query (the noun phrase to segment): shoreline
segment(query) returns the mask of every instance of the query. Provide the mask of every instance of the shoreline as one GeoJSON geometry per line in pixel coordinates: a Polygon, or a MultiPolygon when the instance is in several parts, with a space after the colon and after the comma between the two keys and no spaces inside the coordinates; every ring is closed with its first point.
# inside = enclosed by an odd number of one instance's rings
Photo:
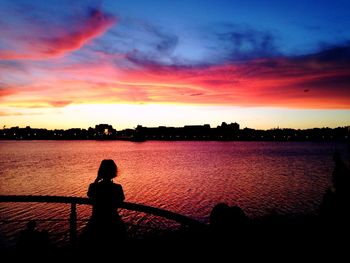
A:
{"type": "Polygon", "coordinates": [[[89,138],[0,138],[0,142],[3,141],[117,141],[140,142],[160,141],[169,142],[311,142],[315,143],[330,142],[346,143],[350,143],[349,138],[340,139],[342,138],[336,138],[338,139],[333,138],[315,139],[314,140],[308,139],[272,139],[268,138],[264,139],[234,139],[220,138],[222,139],[216,138],[188,138],[184,139],[156,138],[138,139],[128,138],[107,138],[103,139],[89,138]]]}

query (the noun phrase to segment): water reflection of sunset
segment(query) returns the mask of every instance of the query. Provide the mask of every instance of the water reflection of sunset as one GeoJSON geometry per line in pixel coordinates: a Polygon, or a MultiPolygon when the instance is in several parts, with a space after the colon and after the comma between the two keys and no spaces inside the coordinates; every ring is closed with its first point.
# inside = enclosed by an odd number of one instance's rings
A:
{"type": "Polygon", "coordinates": [[[191,2],[175,6],[157,3],[151,7],[159,12],[139,12],[139,6],[128,2],[105,1],[101,6],[93,1],[87,3],[80,1],[68,5],[55,0],[47,4],[35,3],[33,8],[27,8],[27,1],[4,1],[0,13],[1,20],[0,59],[0,122],[8,126],[32,126],[48,128],[88,127],[102,122],[109,123],[118,128],[130,128],[138,124],[153,126],[159,125],[176,126],[208,123],[215,126],[223,121],[233,122],[238,121],[243,127],[262,128],[284,127],[307,128],[318,126],[344,126],[350,123],[349,62],[349,48],[347,32],[349,21],[344,11],[348,9],[347,3],[339,4],[336,11],[329,13],[327,4],[321,3],[316,10],[307,5],[302,9],[308,16],[300,16],[296,11],[292,2],[286,1],[272,13],[257,1],[247,9],[246,4],[223,1],[205,1],[200,8],[191,2]],[[300,17],[299,24],[292,28],[288,21],[300,17]],[[190,17],[185,15],[187,8],[193,11],[190,17]],[[312,14],[314,26],[310,26],[309,14],[312,14]],[[209,16],[202,16],[207,10],[212,10],[209,16]],[[256,17],[270,17],[266,21],[256,17]],[[283,13],[283,20],[278,16],[283,13]]]}
{"type": "Polygon", "coordinates": [[[188,142],[161,142],[157,141],[138,143],[118,141],[9,141],[1,143],[2,169],[1,186],[1,194],[86,196],[88,186],[96,177],[98,168],[102,159],[114,159],[118,166],[119,174],[115,181],[123,186],[127,201],[151,205],[205,220],[214,204],[225,201],[230,204],[238,204],[251,216],[264,215],[275,209],[281,213],[313,213],[317,210],[325,189],[329,186],[332,169],[332,155],[335,146],[345,154],[347,145],[330,143],[315,144],[311,142],[188,142]]]}

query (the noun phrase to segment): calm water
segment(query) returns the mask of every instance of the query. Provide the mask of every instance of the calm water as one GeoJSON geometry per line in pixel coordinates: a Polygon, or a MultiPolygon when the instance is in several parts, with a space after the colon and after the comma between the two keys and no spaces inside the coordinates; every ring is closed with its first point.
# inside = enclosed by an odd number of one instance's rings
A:
{"type": "MultiPolygon", "coordinates": [[[[101,159],[110,158],[115,160],[121,171],[121,176],[115,180],[123,185],[126,201],[140,203],[170,210],[207,222],[210,211],[216,203],[223,202],[240,205],[250,217],[262,216],[272,212],[281,214],[298,213],[312,214],[316,213],[324,192],[330,184],[330,177],[333,169],[332,154],[336,148],[347,158],[346,145],[333,143],[277,142],[162,142],[156,141],[140,143],[117,141],[0,141],[0,194],[56,195],[79,196],[85,197],[89,183],[95,179],[101,159]]],[[[34,215],[41,218],[68,217],[68,209],[51,205],[35,204],[29,205],[1,204],[1,217],[23,219],[34,215]]],[[[90,212],[87,208],[80,208],[80,217],[88,217],[90,212]]]]}

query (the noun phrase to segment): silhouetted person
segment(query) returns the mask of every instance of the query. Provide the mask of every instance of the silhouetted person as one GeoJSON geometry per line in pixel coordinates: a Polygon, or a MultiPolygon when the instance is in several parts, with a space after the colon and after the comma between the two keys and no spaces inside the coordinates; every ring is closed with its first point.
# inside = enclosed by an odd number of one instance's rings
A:
{"type": "Polygon", "coordinates": [[[225,203],[220,203],[216,205],[215,205],[211,212],[210,217],[210,226],[214,232],[221,233],[219,232],[225,233],[230,226],[231,222],[230,215],[230,207],[225,203]]]}
{"type": "Polygon", "coordinates": [[[94,182],[90,184],[87,195],[92,201],[93,208],[92,215],[82,235],[82,246],[85,248],[89,248],[103,250],[113,248],[119,248],[115,245],[121,245],[127,238],[127,233],[126,228],[118,213],[117,209],[124,200],[124,193],[121,185],[117,184],[112,181],[117,175],[117,166],[113,160],[103,160],[99,168],[97,177],[94,182]]]}
{"type": "Polygon", "coordinates": [[[350,171],[346,164],[345,163],[341,158],[339,152],[335,152],[333,159],[335,166],[332,175],[332,181],[334,189],[334,191],[342,195],[350,191],[350,171]]]}
{"type": "Polygon", "coordinates": [[[320,209],[321,215],[324,220],[329,223],[344,224],[348,224],[350,209],[350,170],[341,158],[339,152],[335,152],[333,157],[334,165],[334,169],[332,175],[332,188],[328,189],[323,199],[320,209]]]}
{"type": "Polygon", "coordinates": [[[248,219],[246,215],[242,209],[238,206],[234,206],[230,207],[225,203],[217,203],[212,210],[210,216],[210,227],[212,231],[212,235],[214,239],[218,238],[226,241],[229,240],[236,240],[241,238],[245,233],[244,233],[248,219]]]}
{"type": "Polygon", "coordinates": [[[39,231],[36,227],[36,223],[33,219],[27,223],[26,228],[27,229],[25,229],[21,231],[18,242],[17,243],[17,248],[19,252],[24,252],[27,254],[34,254],[45,253],[49,247],[49,240],[48,233],[45,231],[39,231]]]}
{"type": "Polygon", "coordinates": [[[322,235],[320,239],[324,241],[320,244],[322,250],[331,252],[334,256],[344,255],[348,256],[348,245],[344,243],[344,240],[348,239],[350,232],[350,170],[341,158],[339,153],[336,151],[333,157],[334,165],[332,176],[332,186],[327,191],[324,196],[320,207],[321,225],[322,235]]]}

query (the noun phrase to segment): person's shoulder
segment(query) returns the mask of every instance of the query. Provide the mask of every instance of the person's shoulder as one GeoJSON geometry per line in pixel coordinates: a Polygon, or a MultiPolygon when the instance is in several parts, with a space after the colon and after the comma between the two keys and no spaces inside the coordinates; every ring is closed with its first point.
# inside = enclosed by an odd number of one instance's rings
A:
{"type": "Polygon", "coordinates": [[[113,183],[113,187],[117,188],[122,189],[122,185],[117,183],[113,183]]]}
{"type": "Polygon", "coordinates": [[[89,188],[90,189],[94,188],[98,185],[97,184],[96,182],[92,182],[94,183],[90,183],[89,188]]]}
{"type": "Polygon", "coordinates": [[[86,194],[90,197],[97,191],[98,187],[97,183],[95,182],[94,182],[90,184],[88,188],[88,193],[86,194]]]}
{"type": "Polygon", "coordinates": [[[123,190],[122,185],[121,185],[117,183],[113,183],[113,188],[115,191],[119,191],[123,192],[123,190]]]}

